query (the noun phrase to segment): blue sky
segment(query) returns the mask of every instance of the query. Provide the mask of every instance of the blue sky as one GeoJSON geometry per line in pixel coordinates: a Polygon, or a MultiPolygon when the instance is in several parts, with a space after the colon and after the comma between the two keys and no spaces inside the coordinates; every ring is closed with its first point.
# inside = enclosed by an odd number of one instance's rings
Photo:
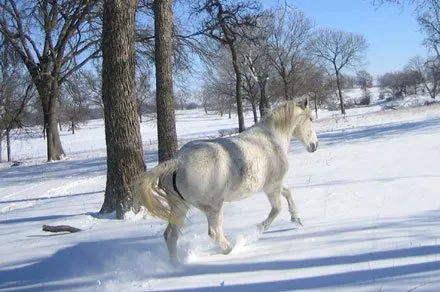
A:
{"type": "MultiPolygon", "coordinates": [[[[420,31],[415,16],[411,7],[401,7],[385,5],[378,8],[373,6],[370,0],[287,0],[287,4],[300,9],[314,22],[317,27],[327,28],[335,28],[350,32],[360,33],[366,38],[369,43],[369,48],[367,52],[367,65],[366,69],[375,76],[383,74],[387,72],[399,70],[405,66],[410,58],[419,55],[425,56],[428,50],[422,45],[423,35],[420,31]]],[[[277,2],[284,3],[284,1],[275,1],[263,0],[266,7],[276,4],[277,2]]]]}

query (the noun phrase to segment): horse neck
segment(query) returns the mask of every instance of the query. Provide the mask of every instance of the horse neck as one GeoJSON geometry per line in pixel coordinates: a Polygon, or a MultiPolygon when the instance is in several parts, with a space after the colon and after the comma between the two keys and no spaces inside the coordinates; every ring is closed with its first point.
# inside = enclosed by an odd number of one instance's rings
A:
{"type": "Polygon", "coordinates": [[[280,146],[287,152],[290,141],[293,136],[293,132],[299,120],[298,118],[299,116],[296,111],[295,111],[287,115],[287,114],[283,116],[279,115],[275,116],[271,116],[267,119],[263,123],[266,128],[280,141],[280,146]]]}

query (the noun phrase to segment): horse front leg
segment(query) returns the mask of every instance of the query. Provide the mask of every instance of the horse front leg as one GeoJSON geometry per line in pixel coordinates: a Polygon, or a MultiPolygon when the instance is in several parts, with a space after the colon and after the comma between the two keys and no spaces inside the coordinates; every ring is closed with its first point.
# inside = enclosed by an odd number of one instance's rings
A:
{"type": "Polygon", "coordinates": [[[278,215],[281,211],[280,193],[280,189],[278,189],[270,192],[266,192],[268,198],[272,207],[272,208],[266,220],[263,221],[259,226],[260,231],[263,232],[267,230],[273,221],[278,215]]]}
{"type": "Polygon", "coordinates": [[[288,204],[289,212],[291,215],[291,222],[296,223],[302,226],[303,225],[301,220],[298,215],[296,210],[296,206],[293,200],[291,191],[286,187],[283,187],[281,193],[285,198],[286,199],[288,204]]]}

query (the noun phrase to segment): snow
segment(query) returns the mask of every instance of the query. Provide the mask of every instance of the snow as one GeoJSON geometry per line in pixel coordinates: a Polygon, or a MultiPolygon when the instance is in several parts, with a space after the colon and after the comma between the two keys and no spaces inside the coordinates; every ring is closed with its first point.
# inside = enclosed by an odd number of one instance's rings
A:
{"type": "MultiPolygon", "coordinates": [[[[64,161],[45,163],[45,143],[41,137],[14,140],[13,151],[14,159],[25,162],[22,166],[10,167],[4,162],[0,168],[0,291],[274,291],[310,290],[317,291],[436,291],[440,285],[440,196],[440,105],[413,107],[384,111],[377,103],[369,107],[347,109],[347,116],[323,111],[315,122],[321,146],[314,154],[308,153],[294,140],[289,155],[290,168],[284,184],[291,189],[304,227],[291,224],[286,202],[283,201],[283,210],[268,231],[260,235],[255,226],[269,215],[270,206],[265,195],[260,193],[248,199],[225,205],[225,233],[236,246],[230,255],[222,255],[207,235],[206,220],[198,210],[191,211],[179,244],[179,252],[186,262],[177,269],[169,263],[167,251],[162,236],[166,224],[145,214],[130,214],[126,220],[115,220],[113,215],[102,217],[96,215],[103,201],[106,175],[104,130],[102,120],[91,121],[74,135],[63,132],[62,141],[69,156],[64,161]],[[40,230],[43,224],[57,225],[68,224],[85,230],[75,234],[49,234],[40,230]]],[[[177,112],[177,129],[181,143],[197,138],[217,136],[219,130],[235,128],[237,120],[193,110],[177,112]]],[[[149,121],[141,124],[146,160],[149,167],[156,165],[155,122],[149,121]]],[[[251,125],[252,117],[247,115],[246,124],[251,125]]]]}

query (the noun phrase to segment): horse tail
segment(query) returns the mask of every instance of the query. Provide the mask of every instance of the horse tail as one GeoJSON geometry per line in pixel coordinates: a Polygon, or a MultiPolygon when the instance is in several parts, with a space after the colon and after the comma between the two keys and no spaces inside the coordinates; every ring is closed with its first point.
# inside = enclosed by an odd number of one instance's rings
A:
{"type": "Polygon", "coordinates": [[[149,171],[144,173],[139,179],[137,179],[133,186],[134,195],[140,197],[143,204],[152,215],[159,218],[174,224],[181,224],[180,219],[172,212],[169,203],[167,190],[160,186],[159,182],[162,177],[176,171],[178,167],[178,162],[176,159],[172,159],[161,163],[149,171]]]}

